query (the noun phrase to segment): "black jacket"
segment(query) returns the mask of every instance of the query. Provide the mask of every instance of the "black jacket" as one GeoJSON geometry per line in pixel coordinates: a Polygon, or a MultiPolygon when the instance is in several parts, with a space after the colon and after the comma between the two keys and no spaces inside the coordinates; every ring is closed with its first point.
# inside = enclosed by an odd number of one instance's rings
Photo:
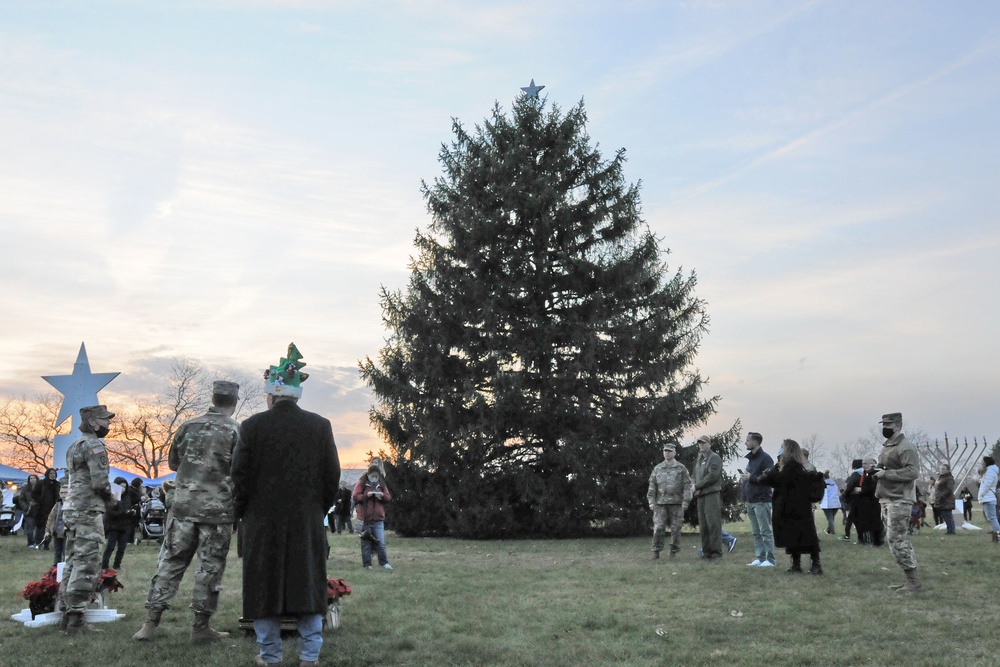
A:
{"type": "Polygon", "coordinates": [[[36,520],[46,521],[52,509],[58,501],[59,495],[59,482],[56,480],[48,479],[48,470],[45,475],[35,486],[32,495],[32,497],[37,504],[36,520]]]}
{"type": "Polygon", "coordinates": [[[749,476],[741,492],[741,499],[748,503],[767,502],[772,501],[772,489],[759,482],[761,476],[774,465],[773,459],[760,447],[756,452],[746,454],[747,463],[746,472],[749,476]]]}
{"type": "Polygon", "coordinates": [[[812,504],[808,497],[812,476],[820,474],[808,471],[798,461],[789,461],[782,470],[775,466],[761,477],[760,482],[774,488],[772,503],[773,532],[775,546],[806,551],[819,547],[812,504]]]}
{"type": "Polygon", "coordinates": [[[232,469],[235,515],[240,522],[243,568],[243,615],[250,618],[298,614],[325,613],[327,608],[326,533],[323,521],[327,511],[334,503],[340,480],[340,465],[330,422],[317,414],[305,411],[290,401],[280,401],[268,410],[252,416],[241,424],[239,443],[233,454],[232,469]]]}

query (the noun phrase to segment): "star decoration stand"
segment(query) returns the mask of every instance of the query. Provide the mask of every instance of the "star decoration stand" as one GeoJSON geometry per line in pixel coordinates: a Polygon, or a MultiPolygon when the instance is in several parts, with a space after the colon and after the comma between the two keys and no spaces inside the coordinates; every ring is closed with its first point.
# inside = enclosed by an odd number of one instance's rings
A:
{"type": "Polygon", "coordinates": [[[82,343],[71,375],[53,376],[41,376],[46,382],[63,394],[64,398],[54,426],[58,428],[67,418],[71,418],[71,433],[56,435],[54,442],[52,467],[62,467],[65,463],[66,452],[76,437],[73,433],[72,426],[79,418],[80,408],[99,404],[97,393],[105,387],[121,373],[117,372],[92,374],[84,343],[82,343]]]}

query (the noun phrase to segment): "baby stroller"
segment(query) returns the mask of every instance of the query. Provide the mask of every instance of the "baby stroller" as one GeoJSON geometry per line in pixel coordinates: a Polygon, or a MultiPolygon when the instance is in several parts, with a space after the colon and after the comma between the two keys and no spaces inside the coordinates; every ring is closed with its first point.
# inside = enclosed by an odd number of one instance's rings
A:
{"type": "Polygon", "coordinates": [[[155,540],[162,543],[164,537],[167,511],[164,504],[158,497],[154,497],[142,504],[141,519],[140,524],[144,538],[155,540]]]}
{"type": "Polygon", "coordinates": [[[0,510],[0,535],[16,534],[20,527],[22,522],[22,514],[21,510],[11,506],[3,506],[0,510]]]}

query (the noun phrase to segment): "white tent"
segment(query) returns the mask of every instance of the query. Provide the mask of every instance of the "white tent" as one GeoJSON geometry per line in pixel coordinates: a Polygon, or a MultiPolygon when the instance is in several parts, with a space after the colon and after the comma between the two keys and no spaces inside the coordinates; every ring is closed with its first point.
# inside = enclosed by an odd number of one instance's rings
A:
{"type": "Polygon", "coordinates": [[[137,478],[141,480],[144,486],[156,487],[161,485],[166,481],[172,481],[176,475],[173,471],[169,474],[158,477],[154,479],[147,478],[140,475],[117,468],[111,467],[109,470],[109,482],[113,482],[115,478],[122,477],[131,485],[132,480],[137,478]]]}
{"type": "Polygon", "coordinates": [[[0,465],[0,483],[13,482],[20,485],[26,482],[29,474],[20,470],[1,464],[0,465]]]}

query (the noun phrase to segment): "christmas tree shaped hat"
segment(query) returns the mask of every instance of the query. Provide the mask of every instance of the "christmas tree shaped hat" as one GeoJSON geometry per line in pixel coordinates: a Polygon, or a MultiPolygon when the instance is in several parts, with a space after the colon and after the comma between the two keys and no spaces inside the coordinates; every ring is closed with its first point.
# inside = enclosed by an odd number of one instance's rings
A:
{"type": "Polygon", "coordinates": [[[269,394],[277,396],[302,397],[301,383],[308,378],[308,374],[300,371],[307,364],[302,361],[302,356],[293,342],[288,345],[287,356],[281,358],[277,366],[272,366],[264,372],[265,386],[265,391],[269,394]]]}

